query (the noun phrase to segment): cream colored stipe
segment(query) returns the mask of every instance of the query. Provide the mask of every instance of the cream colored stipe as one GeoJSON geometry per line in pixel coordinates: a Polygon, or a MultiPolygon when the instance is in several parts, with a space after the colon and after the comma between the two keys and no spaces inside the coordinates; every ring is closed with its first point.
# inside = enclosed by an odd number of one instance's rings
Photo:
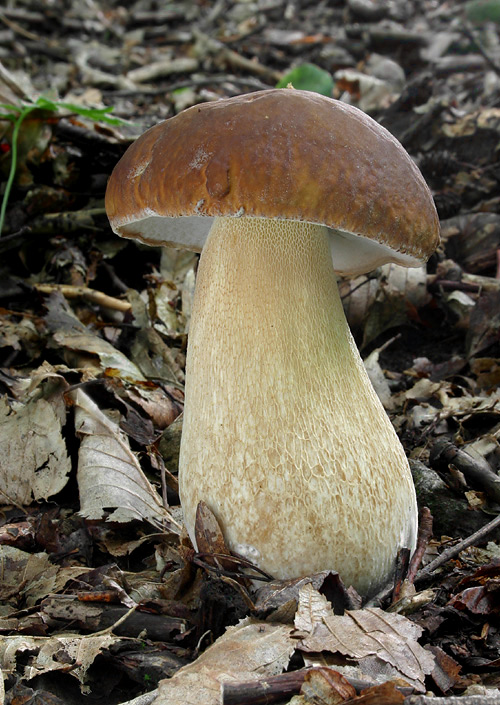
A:
{"type": "Polygon", "coordinates": [[[193,539],[196,504],[203,499],[219,519],[229,546],[277,578],[291,578],[326,569],[338,570],[347,585],[352,584],[363,594],[371,593],[390,576],[397,551],[401,546],[415,547],[416,501],[407,459],[390,422],[372,388],[346,322],[329,253],[326,228],[317,225],[249,218],[216,218],[201,257],[188,344],[186,397],[180,463],[180,491],[187,527],[193,539]]]}

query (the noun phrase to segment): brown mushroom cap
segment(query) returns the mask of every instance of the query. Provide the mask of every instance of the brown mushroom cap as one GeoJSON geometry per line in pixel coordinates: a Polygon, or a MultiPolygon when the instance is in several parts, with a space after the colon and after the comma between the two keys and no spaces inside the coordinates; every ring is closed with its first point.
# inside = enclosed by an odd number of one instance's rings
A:
{"type": "Polygon", "coordinates": [[[214,216],[242,216],[292,220],[323,224],[332,230],[334,265],[337,271],[354,274],[370,270],[387,260],[414,267],[422,264],[436,248],[439,240],[439,222],[430,192],[420,172],[402,146],[389,132],[359,109],[308,91],[278,89],[262,91],[195,106],[147,131],[127,151],[113,171],[106,194],[106,206],[112,227],[117,234],[146,242],[201,250],[214,216]]]}

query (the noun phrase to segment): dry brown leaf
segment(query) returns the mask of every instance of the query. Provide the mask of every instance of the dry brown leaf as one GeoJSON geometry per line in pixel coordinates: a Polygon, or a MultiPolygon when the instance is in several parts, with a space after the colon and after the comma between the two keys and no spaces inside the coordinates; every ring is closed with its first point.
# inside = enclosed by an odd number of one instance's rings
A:
{"type": "Polygon", "coordinates": [[[70,393],[75,405],[75,429],[81,440],[79,451],[78,480],[81,507],[80,513],[87,518],[101,519],[110,508],[117,508],[108,518],[109,521],[126,522],[134,519],[147,520],[157,526],[166,520],[171,531],[180,532],[180,526],[163,506],[159,496],[144,474],[135,455],[131,450],[127,439],[117,424],[113,423],[80,388],[70,393]]]}
{"type": "Polygon", "coordinates": [[[423,306],[429,301],[430,297],[427,290],[427,273],[425,267],[409,269],[395,264],[386,264],[379,268],[373,274],[360,276],[350,280],[341,280],[339,286],[344,308],[350,327],[356,329],[363,329],[365,337],[365,344],[385,330],[406,323],[409,312],[423,306]],[[367,334],[364,330],[368,325],[370,330],[367,334]],[[396,309],[398,313],[398,318],[394,318],[396,309]]]}
{"type": "Polygon", "coordinates": [[[79,359],[78,364],[83,365],[85,361],[97,373],[109,368],[116,370],[122,378],[134,381],[145,381],[145,377],[137,366],[111,344],[83,325],[74,314],[60,293],[52,293],[47,300],[48,312],[45,320],[49,328],[53,333],[53,341],[70,353],[75,354],[79,359]],[[80,358],[83,353],[83,359],[80,358]]]}
{"type": "Polygon", "coordinates": [[[205,561],[210,565],[218,564],[229,570],[234,569],[235,565],[233,561],[224,561],[221,555],[231,556],[230,552],[226,545],[222,531],[218,522],[215,516],[205,502],[199,501],[196,514],[195,532],[196,542],[199,553],[204,554],[205,561]],[[214,554],[218,554],[216,558],[210,557],[214,554]]]}
{"type": "Polygon", "coordinates": [[[306,652],[318,652],[327,651],[340,654],[351,660],[356,660],[361,671],[376,681],[401,678],[421,692],[425,691],[424,684],[425,675],[430,673],[434,666],[434,657],[418,644],[417,640],[423,631],[420,627],[401,615],[387,613],[377,608],[347,611],[344,615],[335,615],[328,602],[310,585],[306,585],[301,590],[295,624],[298,634],[301,638],[299,649],[306,652]]]}
{"type": "Polygon", "coordinates": [[[70,634],[63,636],[41,637],[19,636],[4,636],[0,642],[0,666],[7,676],[17,670],[16,662],[18,656],[24,652],[30,652],[27,664],[24,668],[24,676],[28,680],[44,673],[60,670],[71,674],[84,684],[87,671],[98,655],[121,639],[110,634],[106,634],[82,636],[74,634],[70,634]]]}
{"type": "Polygon", "coordinates": [[[405,701],[403,693],[399,691],[394,683],[390,682],[386,682],[379,685],[373,686],[363,690],[360,695],[348,701],[345,701],[344,705],[399,705],[405,701]]]}
{"type": "Polygon", "coordinates": [[[0,554],[1,576],[0,599],[5,600],[15,596],[24,596],[29,606],[35,604],[37,600],[54,590],[56,576],[60,568],[51,563],[46,553],[39,553],[31,554],[9,546],[0,546],[0,554]]]}
{"type": "Polygon", "coordinates": [[[0,488],[0,496],[4,504],[26,505],[31,503],[33,499],[46,499],[60,491],[66,484],[71,465],[61,431],[61,422],[51,403],[43,399],[33,400],[24,405],[9,406],[5,398],[0,398],[0,488]]]}
{"type": "Polygon", "coordinates": [[[303,703],[303,705],[339,705],[347,700],[356,697],[356,690],[341,674],[333,669],[321,668],[313,669],[306,675],[301,690],[301,695],[297,699],[297,703],[303,703]]]}
{"type": "Polygon", "coordinates": [[[6,601],[10,598],[22,598],[30,607],[49,593],[62,589],[66,582],[83,574],[89,569],[82,566],[59,567],[51,562],[47,553],[28,553],[12,546],[0,545],[0,564],[1,568],[0,599],[6,601]]]}
{"type": "Polygon", "coordinates": [[[249,681],[280,673],[285,669],[295,648],[296,642],[291,636],[291,627],[277,623],[271,624],[247,618],[234,627],[229,627],[225,634],[221,637],[192,663],[180,669],[171,679],[160,682],[158,695],[152,705],[219,705],[221,698],[221,686],[224,681],[249,681]]]}

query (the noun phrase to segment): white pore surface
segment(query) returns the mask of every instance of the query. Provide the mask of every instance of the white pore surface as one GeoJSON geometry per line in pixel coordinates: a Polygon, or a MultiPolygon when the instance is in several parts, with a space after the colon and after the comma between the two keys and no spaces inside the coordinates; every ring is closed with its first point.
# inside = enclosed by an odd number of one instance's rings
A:
{"type": "MultiPolygon", "coordinates": [[[[334,269],[340,275],[355,276],[372,270],[388,262],[393,262],[406,267],[418,267],[423,263],[416,258],[394,250],[388,246],[356,234],[325,227],[328,236],[334,269]]],[[[145,213],[143,218],[118,226],[117,231],[123,237],[136,238],[141,232],[141,239],[151,244],[156,243],[173,247],[180,247],[196,251],[202,250],[214,219],[207,216],[194,216],[168,217],[145,213]]]]}

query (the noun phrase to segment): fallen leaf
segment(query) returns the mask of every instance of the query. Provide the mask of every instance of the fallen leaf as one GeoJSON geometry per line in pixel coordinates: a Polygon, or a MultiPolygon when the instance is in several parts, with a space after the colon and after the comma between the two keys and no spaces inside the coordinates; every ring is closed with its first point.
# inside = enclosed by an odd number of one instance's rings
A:
{"type": "Polygon", "coordinates": [[[319,668],[310,670],[306,675],[301,690],[301,696],[296,699],[298,704],[303,702],[303,705],[339,705],[345,701],[356,697],[356,689],[338,672],[329,668],[319,668]]]}
{"type": "Polygon", "coordinates": [[[100,519],[112,508],[116,509],[107,517],[108,521],[125,522],[133,520],[147,520],[157,526],[166,520],[170,530],[180,534],[180,526],[163,506],[159,496],[144,474],[135,455],[131,450],[127,439],[117,424],[110,420],[80,388],[70,393],[75,405],[75,430],[80,439],[78,470],[77,477],[80,495],[81,515],[91,519],[100,519]]]}
{"type": "Polygon", "coordinates": [[[335,615],[328,602],[309,584],[301,589],[295,624],[300,641],[299,649],[306,652],[319,652],[326,651],[340,654],[352,660],[356,660],[360,669],[374,680],[379,680],[382,674],[385,680],[401,678],[421,692],[425,692],[424,682],[426,674],[430,673],[434,666],[434,657],[417,643],[417,639],[422,633],[422,628],[401,615],[388,613],[376,608],[347,611],[344,615],[335,615]]]}
{"type": "Polygon", "coordinates": [[[58,493],[66,484],[71,468],[71,464],[61,430],[61,419],[54,404],[42,398],[31,400],[27,403],[10,406],[5,396],[0,401],[0,488],[0,496],[5,504],[24,505],[30,504],[33,500],[46,499],[58,493]]]}
{"type": "Polygon", "coordinates": [[[84,685],[87,671],[98,655],[121,639],[110,634],[95,635],[86,636],[72,635],[44,637],[12,636],[3,637],[0,643],[0,666],[7,676],[16,671],[16,658],[24,652],[29,652],[28,662],[24,669],[24,677],[28,680],[42,674],[57,671],[68,672],[84,685]]]}
{"type": "Polygon", "coordinates": [[[135,381],[145,381],[145,378],[138,367],[122,353],[105,340],[83,325],[74,314],[68,304],[60,293],[54,292],[47,299],[48,312],[45,320],[49,329],[53,332],[53,342],[69,351],[73,351],[77,353],[83,353],[89,357],[89,362],[97,358],[93,364],[97,371],[103,371],[108,368],[117,370],[122,378],[135,381]]]}
{"type": "Polygon", "coordinates": [[[186,705],[219,705],[221,701],[221,693],[222,683],[233,680],[242,681],[258,680],[267,675],[274,675],[282,672],[287,666],[296,644],[291,635],[291,626],[274,623],[270,624],[248,618],[231,628],[192,663],[180,669],[171,679],[160,682],[158,695],[152,705],[171,705],[175,703],[186,705]]]}
{"type": "Polygon", "coordinates": [[[405,701],[403,693],[398,690],[394,682],[387,682],[373,686],[363,690],[360,695],[350,700],[344,702],[344,705],[399,705],[405,701]]]}

